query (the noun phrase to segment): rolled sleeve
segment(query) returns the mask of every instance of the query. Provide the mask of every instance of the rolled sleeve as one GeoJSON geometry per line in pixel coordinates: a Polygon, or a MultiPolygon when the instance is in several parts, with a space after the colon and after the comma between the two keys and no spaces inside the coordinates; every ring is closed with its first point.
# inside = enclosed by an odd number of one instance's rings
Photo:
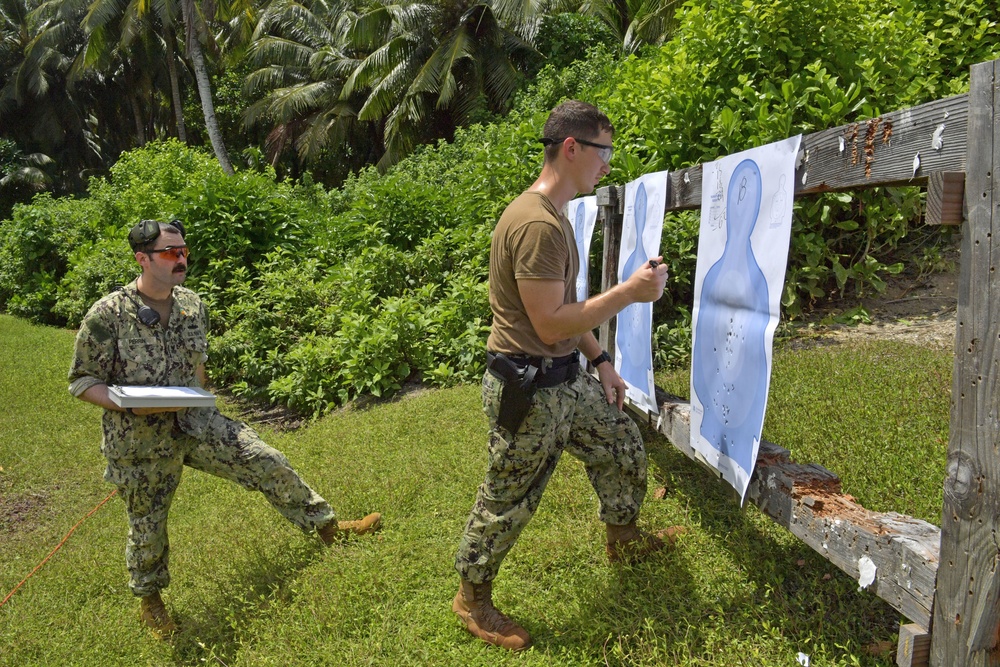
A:
{"type": "Polygon", "coordinates": [[[69,385],[69,391],[73,396],[78,398],[90,388],[94,386],[106,383],[96,378],[90,377],[82,377],[72,381],[69,385]]]}
{"type": "Polygon", "coordinates": [[[102,315],[107,308],[102,302],[98,302],[84,318],[75,340],[74,353],[68,376],[69,391],[73,396],[78,397],[91,387],[100,384],[109,384],[114,362],[117,337],[102,315]]]}

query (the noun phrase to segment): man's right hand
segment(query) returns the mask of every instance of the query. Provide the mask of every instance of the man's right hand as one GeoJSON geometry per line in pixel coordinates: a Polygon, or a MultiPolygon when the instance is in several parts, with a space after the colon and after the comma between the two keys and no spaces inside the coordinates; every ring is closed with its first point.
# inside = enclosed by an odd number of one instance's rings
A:
{"type": "Polygon", "coordinates": [[[662,263],[662,255],[651,260],[656,263],[655,267],[649,262],[645,263],[627,279],[626,283],[634,302],[652,302],[657,300],[662,296],[668,276],[667,266],[662,263]]]}

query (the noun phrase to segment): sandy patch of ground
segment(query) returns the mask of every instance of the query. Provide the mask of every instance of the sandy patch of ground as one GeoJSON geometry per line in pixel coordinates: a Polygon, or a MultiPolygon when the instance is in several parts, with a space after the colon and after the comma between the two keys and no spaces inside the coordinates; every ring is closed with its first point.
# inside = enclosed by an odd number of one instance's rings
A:
{"type": "Polygon", "coordinates": [[[802,335],[789,344],[796,346],[854,340],[889,339],[936,347],[954,348],[958,286],[958,269],[949,272],[915,277],[893,277],[882,294],[854,300],[841,300],[824,305],[809,316],[807,325],[801,329],[802,335]],[[859,306],[863,307],[871,321],[854,324],[839,324],[832,321],[834,317],[848,312],[859,306]]]}

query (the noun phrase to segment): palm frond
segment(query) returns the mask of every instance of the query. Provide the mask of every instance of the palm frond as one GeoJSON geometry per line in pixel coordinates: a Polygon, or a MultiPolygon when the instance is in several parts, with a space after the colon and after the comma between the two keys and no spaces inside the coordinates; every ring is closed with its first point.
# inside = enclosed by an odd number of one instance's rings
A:
{"type": "Polygon", "coordinates": [[[51,177],[39,169],[31,166],[22,166],[6,173],[0,180],[0,186],[4,187],[19,186],[27,187],[38,192],[45,189],[51,184],[51,177]]]}

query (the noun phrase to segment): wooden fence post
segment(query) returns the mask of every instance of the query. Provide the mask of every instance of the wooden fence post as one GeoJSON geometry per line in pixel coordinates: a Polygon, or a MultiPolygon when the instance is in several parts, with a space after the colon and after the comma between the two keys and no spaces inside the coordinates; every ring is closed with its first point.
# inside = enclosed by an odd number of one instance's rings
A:
{"type": "Polygon", "coordinates": [[[943,667],[1000,665],[998,634],[1000,626],[1000,401],[1000,282],[996,273],[1000,260],[1000,95],[1000,60],[972,66],[968,107],[967,159],[965,197],[967,216],[963,230],[949,443],[942,515],[940,559],[931,629],[931,665],[943,667]]]}
{"type": "MultiPolygon", "coordinates": [[[[598,188],[597,195],[598,219],[603,223],[603,257],[601,291],[606,291],[617,283],[618,261],[622,232],[624,193],[624,186],[612,186],[598,188]]],[[[611,342],[615,333],[616,317],[614,321],[608,320],[599,326],[599,341],[614,361],[615,347],[611,342]]]]}

